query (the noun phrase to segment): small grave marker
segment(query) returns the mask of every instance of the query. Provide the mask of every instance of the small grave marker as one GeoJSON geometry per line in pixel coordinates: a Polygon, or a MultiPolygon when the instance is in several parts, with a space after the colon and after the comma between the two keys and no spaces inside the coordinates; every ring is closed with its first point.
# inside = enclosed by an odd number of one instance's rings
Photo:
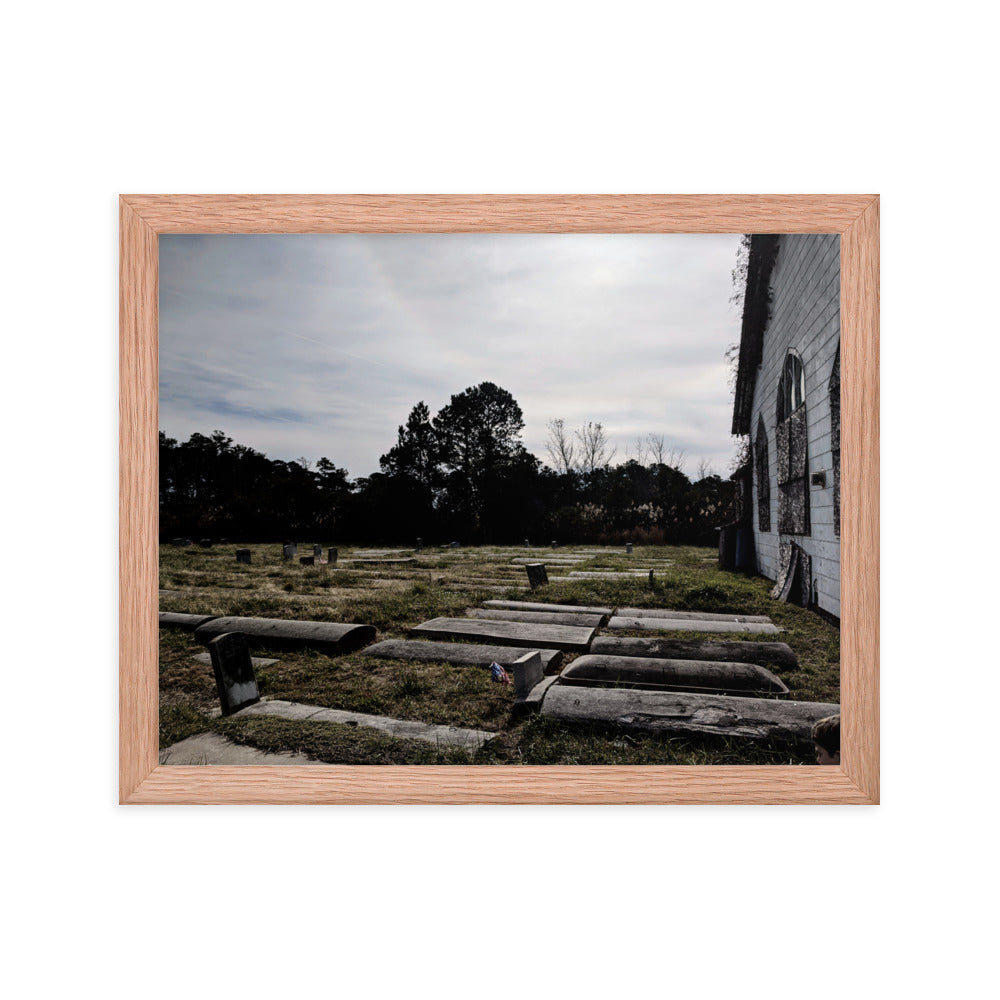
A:
{"type": "Polygon", "coordinates": [[[545,565],[542,563],[529,563],[524,565],[527,573],[529,584],[532,589],[548,584],[548,579],[545,565]]]}
{"type": "Polygon", "coordinates": [[[245,635],[239,633],[223,633],[207,643],[211,658],[223,715],[229,715],[248,705],[259,701],[259,691],[245,635]]]}
{"type": "Polygon", "coordinates": [[[421,537],[416,538],[416,552],[421,552],[423,548],[423,542],[421,537]]]}
{"type": "Polygon", "coordinates": [[[208,538],[203,538],[199,540],[199,546],[203,548],[212,548],[213,543],[212,539],[208,538]]]}
{"type": "Polygon", "coordinates": [[[330,547],[328,555],[328,560],[329,564],[336,564],[338,557],[338,549],[330,547]]]}
{"type": "Polygon", "coordinates": [[[283,559],[291,559],[296,555],[297,547],[295,543],[285,543],[282,549],[283,559]]]}
{"type": "Polygon", "coordinates": [[[323,555],[323,551],[322,546],[318,544],[313,544],[313,556],[315,560],[321,560],[323,555]]]}
{"type": "Polygon", "coordinates": [[[513,662],[512,667],[512,672],[514,676],[515,688],[515,696],[518,700],[525,698],[535,685],[543,679],[544,673],[541,657],[537,651],[531,651],[513,662]]]}
{"type": "Polygon", "coordinates": [[[174,538],[172,541],[172,545],[179,547],[186,547],[192,544],[191,540],[186,538],[174,538]]]}
{"type": "Polygon", "coordinates": [[[236,560],[238,563],[251,564],[251,550],[246,548],[236,550],[236,560]]]}
{"type": "Polygon", "coordinates": [[[633,542],[626,542],[626,554],[633,554],[633,542]]]}

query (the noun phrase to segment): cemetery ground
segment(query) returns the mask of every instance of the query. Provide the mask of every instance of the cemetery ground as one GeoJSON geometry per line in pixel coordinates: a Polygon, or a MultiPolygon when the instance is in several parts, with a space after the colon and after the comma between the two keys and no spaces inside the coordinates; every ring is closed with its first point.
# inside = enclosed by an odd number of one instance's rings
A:
{"type": "MultiPolygon", "coordinates": [[[[586,606],[652,608],[768,616],[783,632],[770,636],[736,633],[713,638],[781,641],[793,648],[797,667],[770,666],[796,701],[840,703],[840,631],[815,613],[770,598],[770,581],[719,570],[714,549],[636,545],[630,555],[622,547],[570,546],[558,548],[491,547],[372,550],[340,545],[338,561],[312,567],[282,556],[281,544],[160,546],[160,611],[203,615],[257,617],[374,625],[377,641],[411,638],[408,630],[433,618],[456,618],[492,599],[586,606]],[[549,583],[530,592],[523,563],[528,560],[546,563],[549,583]],[[604,576],[599,574],[651,569],[654,575],[604,576]],[[251,563],[236,562],[236,548],[250,548],[251,563]],[[596,574],[569,578],[569,572],[596,574]]],[[[311,648],[273,652],[252,647],[253,655],[277,660],[255,669],[262,698],[495,733],[496,737],[475,750],[391,736],[366,726],[250,715],[218,716],[219,700],[211,664],[193,659],[206,650],[189,631],[160,628],[160,750],[197,733],[214,733],[267,752],[294,752],[330,764],[812,764],[812,748],[709,735],[666,736],[594,722],[571,724],[515,710],[513,685],[496,684],[485,667],[383,659],[358,651],[332,656],[311,648]]],[[[692,639],[691,632],[657,632],[656,638],[692,639]]],[[[649,632],[619,631],[614,636],[651,636],[649,632]]],[[[579,654],[564,652],[563,671],[579,654]]],[[[312,552],[312,546],[299,543],[298,554],[312,552]]]]}

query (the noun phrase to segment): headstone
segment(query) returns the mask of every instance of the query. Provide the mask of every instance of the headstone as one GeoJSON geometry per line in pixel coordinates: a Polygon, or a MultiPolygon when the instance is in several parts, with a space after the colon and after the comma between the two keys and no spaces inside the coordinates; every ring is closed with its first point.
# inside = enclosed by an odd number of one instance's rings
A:
{"type": "Polygon", "coordinates": [[[546,569],[544,563],[529,563],[525,565],[529,583],[532,589],[547,584],[548,580],[546,569]]]}
{"type": "Polygon", "coordinates": [[[530,542],[528,538],[524,538],[524,547],[526,548],[530,548],[530,542]]]}
{"type": "Polygon", "coordinates": [[[650,587],[654,587],[654,570],[650,569],[648,577],[648,582],[650,587]]]}
{"type": "Polygon", "coordinates": [[[633,554],[633,542],[626,542],[626,554],[633,554]]]}
{"type": "Polygon", "coordinates": [[[421,552],[423,548],[422,538],[418,537],[416,540],[416,552],[421,552]]]}
{"type": "Polygon", "coordinates": [[[236,550],[236,561],[240,563],[251,564],[251,549],[246,548],[236,550]]]}
{"type": "Polygon", "coordinates": [[[299,558],[300,565],[307,566],[313,566],[315,563],[315,556],[304,556],[299,558]]]}
{"type": "Polygon", "coordinates": [[[259,691],[246,639],[240,632],[219,634],[207,644],[211,658],[223,715],[230,715],[245,706],[259,701],[259,691]]]}
{"type": "Polygon", "coordinates": [[[203,548],[211,548],[213,544],[212,539],[208,538],[202,538],[199,542],[199,546],[203,548]]]}
{"type": "Polygon", "coordinates": [[[450,547],[454,549],[460,548],[460,544],[458,541],[454,541],[450,543],[450,547]]]}
{"type": "Polygon", "coordinates": [[[322,546],[318,544],[313,544],[313,556],[316,561],[321,560],[323,555],[323,551],[322,546]]]}
{"type": "Polygon", "coordinates": [[[555,550],[558,546],[558,542],[554,539],[551,543],[551,548],[555,550]]]}
{"type": "Polygon", "coordinates": [[[172,539],[172,545],[179,547],[186,547],[192,544],[191,540],[187,538],[179,538],[181,537],[172,539]]]}
{"type": "Polygon", "coordinates": [[[545,677],[541,658],[538,653],[533,651],[528,653],[514,661],[512,668],[515,686],[515,698],[522,699],[545,677]]]}
{"type": "Polygon", "coordinates": [[[285,543],[282,550],[283,558],[287,560],[291,559],[296,555],[297,547],[294,543],[285,543]]]}
{"type": "Polygon", "coordinates": [[[330,547],[328,555],[328,561],[331,565],[336,563],[338,558],[338,549],[330,547]]]}

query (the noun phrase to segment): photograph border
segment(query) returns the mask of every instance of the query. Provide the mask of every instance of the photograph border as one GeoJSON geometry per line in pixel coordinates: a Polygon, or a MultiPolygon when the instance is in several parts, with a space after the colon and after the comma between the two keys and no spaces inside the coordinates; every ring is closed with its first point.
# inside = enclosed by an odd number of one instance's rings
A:
{"type": "Polygon", "coordinates": [[[119,593],[119,802],[124,803],[412,804],[416,803],[653,804],[657,803],[870,804],[879,803],[879,198],[873,195],[159,195],[120,196],[119,593]],[[158,236],[169,233],[838,233],[841,239],[841,574],[841,766],[410,766],[368,765],[274,766],[160,766],[158,753],[158,236]]]}

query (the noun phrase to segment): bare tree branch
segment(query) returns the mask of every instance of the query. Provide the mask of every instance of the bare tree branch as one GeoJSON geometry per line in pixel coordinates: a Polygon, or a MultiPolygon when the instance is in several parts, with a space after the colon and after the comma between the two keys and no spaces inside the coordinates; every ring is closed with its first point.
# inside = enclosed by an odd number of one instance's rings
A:
{"type": "Polygon", "coordinates": [[[566,429],[564,421],[560,419],[554,419],[547,422],[548,436],[546,442],[546,449],[555,470],[560,473],[568,473],[574,469],[575,447],[566,429]]]}

